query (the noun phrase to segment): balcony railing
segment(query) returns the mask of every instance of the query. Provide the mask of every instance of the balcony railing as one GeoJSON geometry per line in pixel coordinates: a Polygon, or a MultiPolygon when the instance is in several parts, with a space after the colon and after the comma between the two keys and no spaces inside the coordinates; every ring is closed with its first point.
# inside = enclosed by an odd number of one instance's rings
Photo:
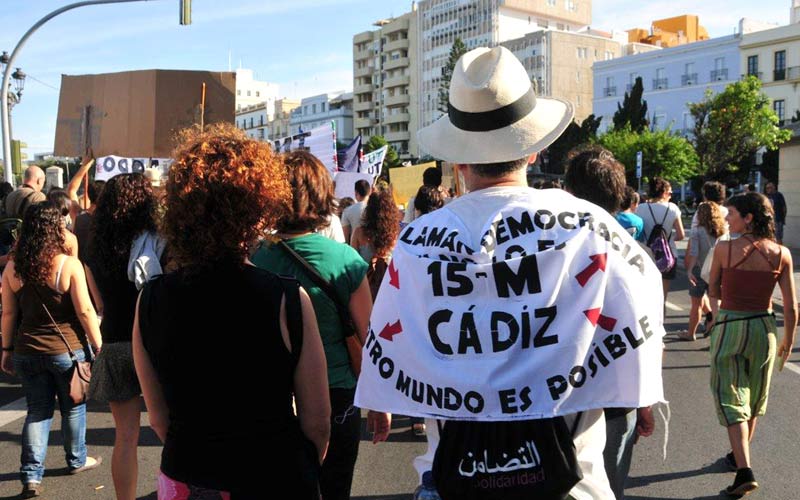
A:
{"type": "Polygon", "coordinates": [[[616,86],[611,86],[613,87],[608,87],[604,88],[603,93],[605,97],[609,97],[616,96],[617,91],[616,86]]]}
{"type": "Polygon", "coordinates": [[[698,83],[698,74],[696,73],[692,73],[690,74],[686,74],[682,75],[682,86],[686,86],[695,85],[698,83]]]}
{"type": "Polygon", "coordinates": [[[773,81],[782,81],[786,79],[786,72],[787,74],[786,68],[782,68],[780,69],[775,69],[773,72],[773,81]]]}
{"type": "Polygon", "coordinates": [[[653,90],[665,89],[668,88],[668,79],[666,78],[662,78],[660,79],[653,79],[653,90]]]}
{"type": "Polygon", "coordinates": [[[721,69],[715,69],[710,72],[710,81],[714,82],[717,81],[723,81],[728,79],[728,70],[726,67],[721,69]]]}
{"type": "Polygon", "coordinates": [[[750,73],[740,75],[742,80],[743,80],[749,77],[750,76],[754,76],[758,78],[759,80],[763,80],[763,73],[761,72],[748,72],[750,73]]]}
{"type": "Polygon", "coordinates": [[[791,67],[787,68],[787,80],[796,80],[800,79],[800,66],[793,66],[795,67],[791,67]]]}

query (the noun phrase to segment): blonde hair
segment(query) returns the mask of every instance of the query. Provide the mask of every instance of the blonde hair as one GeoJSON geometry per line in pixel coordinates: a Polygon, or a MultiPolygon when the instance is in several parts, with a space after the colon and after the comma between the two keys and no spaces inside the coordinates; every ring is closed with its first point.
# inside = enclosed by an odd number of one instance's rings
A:
{"type": "Polygon", "coordinates": [[[706,229],[710,235],[716,238],[726,233],[725,222],[718,204],[713,202],[703,202],[698,207],[697,213],[698,217],[698,225],[706,229]]]}

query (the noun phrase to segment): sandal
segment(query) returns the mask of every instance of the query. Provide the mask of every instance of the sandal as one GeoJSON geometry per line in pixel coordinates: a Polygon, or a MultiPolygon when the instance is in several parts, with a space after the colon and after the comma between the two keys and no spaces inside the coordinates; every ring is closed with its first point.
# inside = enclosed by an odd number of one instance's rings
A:
{"type": "Polygon", "coordinates": [[[676,336],[679,340],[686,341],[695,341],[696,337],[688,332],[688,330],[681,330],[683,331],[676,332],[676,336]]]}

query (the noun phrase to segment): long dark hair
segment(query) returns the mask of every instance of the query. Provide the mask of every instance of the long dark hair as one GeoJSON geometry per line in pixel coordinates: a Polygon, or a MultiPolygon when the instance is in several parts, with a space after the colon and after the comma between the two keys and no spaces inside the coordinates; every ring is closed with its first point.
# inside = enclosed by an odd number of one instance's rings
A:
{"type": "Polygon", "coordinates": [[[61,208],[49,203],[38,203],[30,206],[25,212],[15,248],[11,253],[15,264],[15,272],[23,282],[45,285],[48,283],[53,260],[56,255],[68,253],[66,245],[62,219],[61,208]]]}
{"type": "Polygon", "coordinates": [[[754,192],[749,192],[736,195],[727,200],[726,206],[733,207],[738,211],[742,218],[749,214],[753,216],[749,231],[754,236],[759,239],[769,239],[775,241],[775,234],[774,211],[772,206],[768,198],[762,194],[754,192]]]}
{"type": "Polygon", "coordinates": [[[110,275],[126,268],[128,263],[131,245],[135,238],[144,231],[156,231],[155,215],[156,211],[156,201],[149,181],[140,173],[117,175],[107,182],[97,202],[97,206],[92,221],[94,230],[89,250],[94,272],[110,275]]]}

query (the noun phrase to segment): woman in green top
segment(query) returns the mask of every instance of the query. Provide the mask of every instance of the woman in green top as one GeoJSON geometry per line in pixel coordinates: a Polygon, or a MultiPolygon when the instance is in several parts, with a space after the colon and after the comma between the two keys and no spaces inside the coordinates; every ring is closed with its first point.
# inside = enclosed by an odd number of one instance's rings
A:
{"type": "MultiPolygon", "coordinates": [[[[368,265],[352,247],[315,233],[324,226],[335,209],[332,180],[328,171],[317,158],[304,150],[285,154],[284,158],[293,194],[292,206],[289,214],[278,222],[278,237],[305,260],[326,280],[335,287],[340,302],[347,305],[354,324],[363,343],[366,338],[372,302],[366,275],[368,265]]],[[[314,307],[327,361],[332,415],[330,445],[321,471],[320,486],[323,500],[349,498],[353,473],[357,457],[360,434],[360,410],[353,405],[357,378],[351,369],[342,326],[335,303],[313,281],[301,264],[285,249],[278,245],[262,245],[250,259],[257,266],[277,274],[295,276],[308,292],[314,307]]],[[[374,433],[375,442],[387,439],[390,425],[390,415],[369,412],[368,425],[374,433]]]]}

